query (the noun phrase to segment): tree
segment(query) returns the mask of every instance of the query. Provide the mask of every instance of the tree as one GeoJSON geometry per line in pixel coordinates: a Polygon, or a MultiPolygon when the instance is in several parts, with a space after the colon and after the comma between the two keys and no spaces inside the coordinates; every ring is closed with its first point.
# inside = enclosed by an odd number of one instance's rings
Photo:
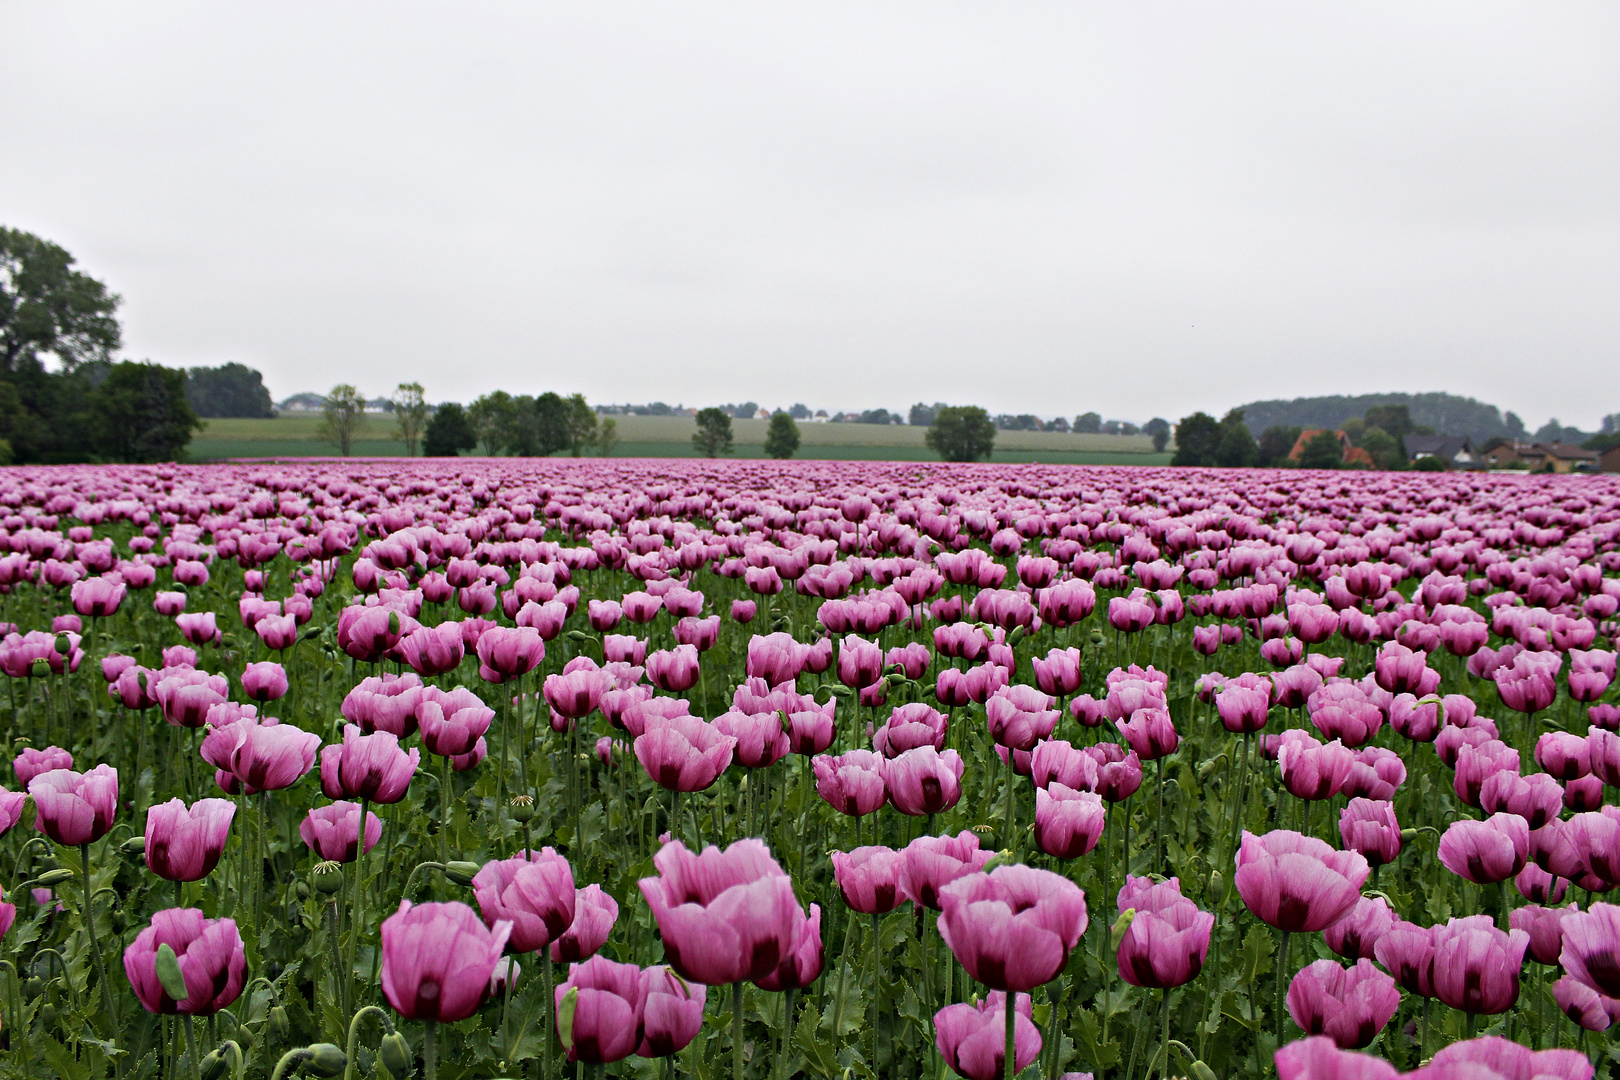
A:
{"type": "Polygon", "coordinates": [[[910,407],[908,420],[911,426],[928,426],[932,425],[939,411],[946,407],[944,403],[936,402],[931,406],[919,402],[910,407]]]}
{"type": "Polygon", "coordinates": [[[74,257],[60,246],[23,231],[0,227],[0,370],[11,374],[28,367],[43,372],[45,358],[54,356],[68,373],[86,361],[106,361],[121,344],[121,331],[114,313],[121,299],[98,280],[73,269],[74,257]]]}
{"type": "Polygon", "coordinates": [[[565,402],[564,427],[567,447],[574,457],[581,457],[586,449],[592,446],[597,438],[598,420],[595,411],[586,401],[583,395],[577,393],[570,396],[565,402]]]}
{"type": "Polygon", "coordinates": [[[791,417],[795,420],[810,420],[813,414],[809,408],[801,403],[795,403],[788,412],[791,417]]]}
{"type": "Polygon", "coordinates": [[[524,443],[522,452],[526,455],[548,456],[570,447],[573,427],[572,406],[568,400],[553,392],[549,391],[534,398],[530,413],[533,417],[534,432],[532,438],[524,443]]]}
{"type": "Polygon", "coordinates": [[[497,390],[476,398],[467,410],[467,419],[478,442],[483,443],[485,456],[498,456],[508,448],[508,441],[511,437],[515,410],[512,397],[504,391],[497,390]]]}
{"type": "Polygon", "coordinates": [[[1406,463],[1406,457],[1401,444],[1389,433],[1377,426],[1369,426],[1364,429],[1359,445],[1372,457],[1375,467],[1385,470],[1400,470],[1406,463]]]}
{"type": "Polygon", "coordinates": [[[1312,469],[1338,469],[1343,467],[1343,449],[1336,431],[1326,429],[1319,431],[1308,440],[1302,449],[1299,461],[1300,467],[1312,469]]]}
{"type": "Polygon", "coordinates": [[[800,433],[795,419],[789,413],[779,412],[771,416],[764,444],[764,450],[767,456],[777,459],[786,459],[792,457],[800,445],[800,433]]]}
{"type": "Polygon", "coordinates": [[[1365,428],[1380,428],[1398,444],[1414,431],[1408,405],[1403,404],[1376,405],[1367,409],[1364,415],[1365,428]]]}
{"type": "Polygon", "coordinates": [[[203,426],[185,397],[186,373],[148,362],[127,362],[113,363],[91,395],[89,403],[95,449],[104,458],[127,462],[175,461],[182,456],[193,432],[203,426]]]}
{"type": "Polygon", "coordinates": [[[1168,421],[1162,418],[1155,417],[1143,425],[1142,431],[1152,437],[1155,452],[1162,452],[1167,444],[1171,433],[1168,421]]]}
{"type": "Polygon", "coordinates": [[[1258,464],[1265,467],[1278,467],[1292,464],[1289,460],[1289,456],[1300,435],[1301,429],[1293,426],[1274,425],[1265,430],[1258,441],[1258,464]]]}
{"type": "Polygon", "coordinates": [[[712,458],[731,453],[733,440],[732,417],[719,407],[708,407],[698,412],[695,418],[697,430],[692,436],[692,444],[699,454],[712,458]]]}
{"type": "Polygon", "coordinates": [[[612,417],[606,417],[601,422],[597,433],[596,444],[601,457],[612,457],[619,440],[617,433],[617,420],[612,417]]]}
{"type": "Polygon", "coordinates": [[[942,460],[953,462],[969,462],[989,459],[993,449],[996,433],[994,424],[985,410],[976,406],[947,406],[939,409],[925,436],[926,445],[940,455],[942,460]]]}
{"type": "Polygon", "coordinates": [[[268,418],[275,415],[269,391],[264,385],[259,371],[238,363],[228,363],[217,367],[192,367],[186,374],[186,395],[191,406],[198,416],[206,418],[242,417],[247,418],[268,418]]]}
{"type": "Polygon", "coordinates": [[[431,411],[424,398],[424,389],[419,382],[399,383],[392,400],[397,431],[401,440],[405,442],[407,456],[416,456],[418,443],[428,422],[431,411]]]}
{"type": "Polygon", "coordinates": [[[425,457],[458,457],[461,451],[476,449],[478,438],[467,412],[460,403],[450,402],[440,405],[435,409],[423,432],[422,451],[425,457]]]}
{"type": "Polygon", "coordinates": [[[1243,409],[1232,409],[1222,420],[1220,426],[1220,439],[1216,452],[1216,464],[1225,467],[1253,467],[1258,459],[1258,448],[1244,421],[1243,409]]]}
{"type": "Polygon", "coordinates": [[[1199,411],[1181,419],[1176,428],[1175,434],[1177,449],[1170,463],[1175,466],[1203,467],[1215,464],[1222,433],[1220,424],[1209,414],[1199,411]]]}
{"type": "Polygon", "coordinates": [[[322,411],[323,417],[318,429],[319,438],[337,445],[342,456],[349,456],[353,438],[366,424],[364,396],[351,384],[338,384],[328,392],[322,411]]]}
{"type": "Polygon", "coordinates": [[[1101,434],[1102,424],[1102,417],[1096,412],[1087,412],[1076,416],[1073,427],[1074,433],[1101,434]]]}

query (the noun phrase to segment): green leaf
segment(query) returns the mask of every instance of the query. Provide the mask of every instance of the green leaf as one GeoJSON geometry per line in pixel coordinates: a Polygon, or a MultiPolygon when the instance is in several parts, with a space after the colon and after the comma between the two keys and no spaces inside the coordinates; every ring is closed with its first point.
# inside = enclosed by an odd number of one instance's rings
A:
{"type": "Polygon", "coordinates": [[[1253,926],[1245,937],[1241,958],[1242,983],[1249,986],[1256,985],[1260,977],[1272,971],[1272,957],[1275,951],[1275,942],[1271,932],[1259,926],[1253,926]]]}
{"type": "Polygon", "coordinates": [[[1101,1025],[1094,1010],[1089,1010],[1078,1014],[1076,1027],[1081,1041],[1084,1045],[1086,1054],[1093,1071],[1099,1073],[1117,1064],[1120,1060],[1120,1050],[1118,1042],[1113,1039],[1103,1040],[1101,1025]]]}
{"type": "Polygon", "coordinates": [[[810,1069],[829,1080],[837,1080],[838,1067],[828,1042],[818,1033],[823,1020],[812,1006],[807,1006],[802,1015],[793,1036],[794,1045],[804,1054],[805,1060],[810,1069]]]}
{"type": "Polygon", "coordinates": [[[42,1034],[36,1045],[56,1076],[65,1080],[90,1080],[91,1072],[87,1063],[79,1061],[59,1042],[49,1034],[42,1034]]]}

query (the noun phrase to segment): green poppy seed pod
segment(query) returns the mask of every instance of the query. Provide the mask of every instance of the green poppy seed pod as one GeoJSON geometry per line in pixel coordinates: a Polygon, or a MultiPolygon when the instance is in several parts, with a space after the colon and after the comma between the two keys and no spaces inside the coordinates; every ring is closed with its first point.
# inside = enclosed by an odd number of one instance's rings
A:
{"type": "Polygon", "coordinates": [[[1130,908],[1120,914],[1110,930],[1110,951],[1117,951],[1129,927],[1134,920],[1136,913],[1136,909],[1130,908]]]}
{"type": "Polygon", "coordinates": [[[571,987],[559,1003],[557,1013],[557,1023],[560,1040],[564,1048],[569,1050],[573,1050],[572,1027],[578,1000],[578,987],[571,987]]]}
{"type": "Polygon", "coordinates": [[[58,655],[63,656],[67,656],[71,650],[71,642],[67,635],[65,633],[56,635],[54,647],[58,655]]]}
{"type": "Polygon", "coordinates": [[[412,1054],[403,1033],[396,1031],[384,1036],[379,1047],[378,1055],[383,1065],[396,1080],[404,1080],[411,1075],[412,1054]]]}
{"type": "Polygon", "coordinates": [[[307,1071],[321,1077],[334,1077],[342,1074],[347,1066],[347,1056],[341,1048],[332,1043],[315,1043],[305,1048],[310,1054],[306,1064],[307,1071]]]}
{"type": "Polygon", "coordinates": [[[131,837],[119,845],[120,852],[125,855],[138,855],[144,853],[145,845],[145,836],[136,835],[131,837]]]}
{"type": "Polygon", "coordinates": [[[456,884],[464,886],[470,885],[474,877],[478,873],[480,868],[478,864],[467,861],[453,861],[445,864],[445,873],[447,878],[456,884]]]}
{"type": "Polygon", "coordinates": [[[269,1014],[269,1026],[272,1033],[284,1041],[290,1032],[290,1021],[286,1010],[283,1006],[277,1005],[271,1008],[269,1014]]]}
{"type": "Polygon", "coordinates": [[[48,661],[43,658],[36,658],[32,662],[30,667],[31,677],[47,677],[50,673],[50,666],[48,661]]]}
{"type": "Polygon", "coordinates": [[[1103,643],[1104,637],[1102,630],[1098,627],[1093,627],[1090,632],[1089,639],[1093,646],[1099,646],[1103,643]]]}
{"type": "Polygon", "coordinates": [[[63,867],[45,871],[35,879],[39,886],[53,888],[73,879],[74,873],[71,869],[63,867]]]}
{"type": "Polygon", "coordinates": [[[324,895],[333,896],[343,888],[343,874],[341,864],[328,860],[316,864],[311,873],[311,878],[315,889],[324,895]]]}
{"type": "Polygon", "coordinates": [[[171,946],[166,943],[158,947],[154,963],[157,977],[165,993],[177,1002],[184,1001],[189,995],[183,972],[179,964],[177,955],[171,946]]]}
{"type": "Polygon", "coordinates": [[[509,804],[511,817],[521,824],[533,819],[535,812],[535,801],[532,795],[520,794],[512,797],[509,804]]]}
{"type": "Polygon", "coordinates": [[[200,1063],[200,1075],[203,1080],[217,1080],[225,1071],[227,1062],[218,1049],[207,1054],[200,1063]]]}

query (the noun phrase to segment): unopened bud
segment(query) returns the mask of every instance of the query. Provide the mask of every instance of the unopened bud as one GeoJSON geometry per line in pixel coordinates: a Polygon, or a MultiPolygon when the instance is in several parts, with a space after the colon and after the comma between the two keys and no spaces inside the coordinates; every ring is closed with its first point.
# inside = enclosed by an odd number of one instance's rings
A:
{"type": "Polygon", "coordinates": [[[1022,625],[1018,625],[1006,636],[1006,644],[1010,647],[1016,646],[1024,637],[1027,632],[1027,628],[1022,625]]]}
{"type": "Polygon", "coordinates": [[[145,845],[145,837],[137,835],[131,837],[122,843],[119,847],[120,852],[126,855],[138,855],[144,853],[145,845]]]}
{"type": "Polygon", "coordinates": [[[200,1063],[200,1075],[203,1080],[216,1080],[225,1072],[227,1062],[217,1049],[207,1054],[200,1063]]]}
{"type": "Polygon", "coordinates": [[[453,861],[445,864],[445,875],[453,883],[464,886],[469,885],[480,868],[478,864],[467,861],[453,861]]]}
{"type": "Polygon", "coordinates": [[[1206,892],[1206,901],[1213,904],[1217,904],[1223,901],[1225,897],[1225,879],[1219,870],[1211,871],[1206,892]]]}
{"type": "Polygon", "coordinates": [[[56,868],[44,872],[35,879],[40,887],[52,888],[73,879],[74,873],[70,868],[56,868]]]}
{"type": "Polygon", "coordinates": [[[1196,1080],[1217,1080],[1216,1075],[1210,1067],[1203,1060],[1195,1060],[1192,1065],[1192,1072],[1196,1080]]]}
{"type": "Polygon", "coordinates": [[[1110,951],[1117,951],[1128,929],[1136,916],[1136,909],[1130,908],[1120,914],[1110,930],[1110,951]]]}
{"type": "Polygon", "coordinates": [[[1403,843],[1410,843],[1416,840],[1419,834],[1419,829],[1409,827],[1401,830],[1400,837],[1403,843]]]}
{"type": "Polygon", "coordinates": [[[290,1021],[285,1007],[277,1005],[271,1008],[269,1014],[269,1026],[272,1033],[280,1039],[285,1039],[290,1032],[290,1021]]]}
{"type": "Polygon", "coordinates": [[[402,1033],[395,1031],[384,1036],[379,1046],[378,1056],[382,1064],[396,1080],[404,1080],[411,1075],[412,1055],[407,1041],[402,1033]]]}
{"type": "Polygon", "coordinates": [[[510,803],[510,813],[513,819],[521,824],[533,819],[535,812],[535,801],[532,795],[525,794],[512,796],[510,803]]]}
{"type": "Polygon", "coordinates": [[[398,612],[391,610],[389,614],[389,635],[398,637],[400,631],[400,621],[398,612]]]}
{"type": "Polygon", "coordinates": [[[177,955],[172,947],[166,943],[158,947],[155,959],[155,973],[165,993],[177,1002],[184,1001],[189,995],[183,972],[179,964],[177,955]]]}
{"type": "Polygon", "coordinates": [[[333,1077],[342,1074],[347,1066],[347,1056],[341,1048],[332,1043],[315,1043],[306,1048],[310,1055],[306,1065],[307,1071],[321,1077],[333,1077]]]}
{"type": "Polygon", "coordinates": [[[571,987],[559,1003],[557,1018],[559,1037],[564,1049],[573,1050],[572,1029],[578,998],[578,987],[571,987]]]}

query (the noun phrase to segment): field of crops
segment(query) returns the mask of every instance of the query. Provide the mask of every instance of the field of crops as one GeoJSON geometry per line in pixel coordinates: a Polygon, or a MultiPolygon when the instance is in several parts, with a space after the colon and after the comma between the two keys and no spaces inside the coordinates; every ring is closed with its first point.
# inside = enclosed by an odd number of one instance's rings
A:
{"type": "Polygon", "coordinates": [[[0,911],[0,1078],[406,1077],[999,1078],[1375,1080],[1589,1080],[1609,1073],[1620,993],[1620,799],[1620,708],[1613,689],[1620,603],[1620,483],[1609,477],[793,462],[513,460],[28,468],[0,472],[0,652],[15,789],[0,788],[0,844],[10,867],[0,911]]]}
{"type": "MultiPolygon", "coordinates": [[[[270,419],[214,419],[191,441],[190,458],[199,461],[239,458],[282,458],[332,456],[337,448],[319,441],[316,416],[290,414],[270,419]]],[[[1154,454],[1150,437],[999,431],[993,460],[1000,463],[1039,462],[1055,464],[1168,464],[1169,453],[1154,454]]],[[[804,459],[931,461],[938,457],[924,445],[924,427],[815,423],[800,423],[801,444],[797,457],[804,459]]],[[[612,454],[617,457],[697,457],[690,440],[695,427],[692,417],[628,416],[616,416],[619,443],[612,454]]],[[[350,450],[355,457],[402,456],[404,444],[392,438],[392,417],[374,413],[350,450]]],[[[767,422],[762,420],[734,420],[735,458],[763,459],[767,422]]]]}

